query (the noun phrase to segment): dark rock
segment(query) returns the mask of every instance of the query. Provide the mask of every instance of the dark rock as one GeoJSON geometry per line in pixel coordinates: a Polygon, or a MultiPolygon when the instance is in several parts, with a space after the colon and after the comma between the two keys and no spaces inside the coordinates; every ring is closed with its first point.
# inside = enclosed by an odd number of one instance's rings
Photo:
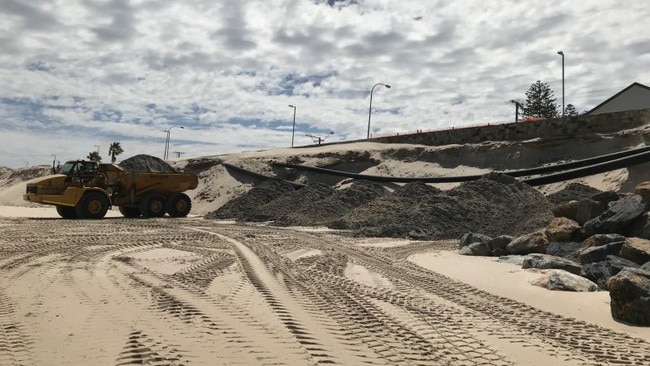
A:
{"type": "Polygon", "coordinates": [[[582,249],[584,249],[595,246],[600,246],[616,242],[622,242],[626,240],[625,236],[618,234],[615,233],[611,234],[596,234],[591,236],[584,240],[582,245],[582,249]]]}
{"type": "Polygon", "coordinates": [[[640,195],[645,203],[648,204],[650,203],[650,181],[643,181],[645,182],[641,182],[634,188],[634,193],[640,195]]]}
{"type": "Polygon", "coordinates": [[[513,254],[524,255],[534,253],[545,253],[546,248],[548,244],[548,240],[545,235],[541,232],[534,232],[536,233],[526,234],[516,238],[511,241],[506,247],[506,252],[509,254],[513,254]]]}
{"type": "Polygon", "coordinates": [[[646,239],[631,237],[633,238],[627,238],[620,251],[620,257],[630,260],[640,265],[650,261],[650,240],[646,239]]]}
{"type": "Polygon", "coordinates": [[[569,202],[564,202],[556,205],[552,207],[552,212],[555,217],[564,217],[576,221],[578,201],[567,201],[569,202]]]}
{"type": "Polygon", "coordinates": [[[604,192],[596,193],[589,198],[595,201],[603,203],[606,206],[611,202],[619,200],[621,198],[618,193],[617,193],[613,191],[602,191],[604,192]]]}
{"type": "Polygon", "coordinates": [[[582,225],[584,225],[588,221],[593,219],[604,213],[607,209],[607,204],[602,202],[597,201],[592,199],[584,199],[577,202],[575,221],[582,225]]]}
{"type": "Polygon", "coordinates": [[[501,235],[492,239],[487,243],[490,251],[491,255],[496,256],[502,256],[507,254],[506,248],[509,243],[514,239],[512,236],[506,235],[501,235]]]}
{"type": "Polygon", "coordinates": [[[559,269],[578,275],[581,273],[581,266],[577,263],[568,260],[563,258],[544,254],[531,254],[526,256],[522,264],[522,268],[527,269],[527,268],[546,269],[559,269]]]}
{"type": "Polygon", "coordinates": [[[625,236],[637,237],[646,239],[650,239],[650,216],[649,212],[645,212],[645,213],[633,221],[630,226],[625,232],[625,236]]]}
{"type": "Polygon", "coordinates": [[[468,232],[468,233],[463,234],[460,239],[459,246],[461,248],[469,245],[475,243],[482,243],[487,244],[491,239],[491,238],[485,235],[477,233],[468,232]]]}
{"type": "Polygon", "coordinates": [[[608,282],[611,302],[610,306],[613,319],[636,325],[645,326],[650,326],[650,272],[638,269],[624,269],[618,274],[610,278],[608,282]]]}
{"type": "Polygon", "coordinates": [[[645,204],[642,200],[641,196],[637,195],[632,195],[623,198],[613,203],[609,209],[597,217],[586,222],[582,228],[582,235],[586,237],[599,233],[615,233],[621,230],[635,219],[645,212],[645,204]]]}
{"type": "Polygon", "coordinates": [[[608,285],[607,282],[611,276],[615,275],[625,268],[639,268],[638,264],[616,256],[608,256],[604,261],[589,263],[582,266],[581,276],[585,277],[598,284],[599,288],[606,290],[608,285]]]}
{"type": "Polygon", "coordinates": [[[581,248],[582,244],[581,242],[550,242],[546,248],[546,254],[550,255],[564,258],[570,260],[574,262],[579,263],[578,254],[578,250],[581,248]]]}
{"type": "Polygon", "coordinates": [[[578,253],[578,257],[581,264],[585,265],[584,264],[596,262],[603,261],[610,255],[619,256],[620,251],[625,241],[617,242],[599,246],[595,246],[580,250],[578,253]]]}
{"type": "Polygon", "coordinates": [[[507,263],[516,265],[520,267],[524,264],[523,263],[525,256],[519,255],[507,255],[505,256],[500,256],[497,260],[497,262],[502,263],[507,263]]]}

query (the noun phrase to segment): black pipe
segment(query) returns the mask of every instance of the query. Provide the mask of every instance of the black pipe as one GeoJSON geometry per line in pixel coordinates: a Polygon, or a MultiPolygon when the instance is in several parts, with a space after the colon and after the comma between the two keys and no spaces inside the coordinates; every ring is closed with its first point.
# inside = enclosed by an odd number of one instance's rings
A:
{"type": "Polygon", "coordinates": [[[597,174],[628,167],[648,162],[650,161],[650,152],[645,151],[641,153],[597,164],[590,165],[574,169],[522,180],[522,182],[526,183],[532,186],[537,186],[569,180],[597,174]]]}
{"type": "MultiPolygon", "coordinates": [[[[515,177],[526,176],[555,171],[564,171],[557,174],[552,174],[541,177],[525,179],[524,182],[533,185],[542,185],[600,173],[650,161],[650,146],[641,148],[608,154],[567,163],[550,166],[513,171],[504,171],[503,173],[515,177]]],[[[289,168],[357,179],[362,179],[379,182],[390,182],[405,183],[419,181],[426,183],[453,183],[470,181],[480,179],[483,175],[454,176],[440,177],[418,177],[414,178],[400,177],[393,177],[359,174],[303,165],[274,162],[273,166],[289,168]]]]}

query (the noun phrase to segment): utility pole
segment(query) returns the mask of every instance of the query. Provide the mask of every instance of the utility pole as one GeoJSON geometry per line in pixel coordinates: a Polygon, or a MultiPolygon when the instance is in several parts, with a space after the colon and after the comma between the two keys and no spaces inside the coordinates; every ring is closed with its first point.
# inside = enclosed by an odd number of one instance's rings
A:
{"type": "Polygon", "coordinates": [[[172,152],[177,155],[177,159],[180,158],[181,155],[184,154],[185,154],[185,152],[177,151],[172,152]]]}
{"type": "Polygon", "coordinates": [[[518,101],[514,100],[510,100],[511,103],[515,104],[516,108],[515,122],[518,122],[519,113],[519,109],[521,108],[523,112],[523,107],[518,101]]]}

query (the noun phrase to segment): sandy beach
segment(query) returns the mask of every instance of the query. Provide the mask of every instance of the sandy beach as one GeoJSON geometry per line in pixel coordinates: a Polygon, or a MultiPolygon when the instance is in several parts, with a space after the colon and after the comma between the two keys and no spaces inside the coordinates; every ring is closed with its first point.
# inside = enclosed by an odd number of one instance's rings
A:
{"type": "Polygon", "coordinates": [[[601,357],[605,351],[610,359],[632,360],[631,364],[642,364],[648,352],[637,344],[650,344],[650,329],[617,323],[610,317],[608,292],[572,293],[549,291],[530,284],[541,274],[490,258],[460,256],[446,243],[424,245],[406,240],[355,239],[326,230],[237,225],[202,218],[135,220],[111,216],[103,220],[56,220],[54,208],[1,207],[0,214],[1,239],[0,322],[16,325],[4,333],[14,339],[14,346],[0,350],[0,364],[50,365],[71,364],[137,364],[247,365],[268,364],[301,365],[325,363],[341,364],[496,365],[582,365],[607,364],[601,357]]]}

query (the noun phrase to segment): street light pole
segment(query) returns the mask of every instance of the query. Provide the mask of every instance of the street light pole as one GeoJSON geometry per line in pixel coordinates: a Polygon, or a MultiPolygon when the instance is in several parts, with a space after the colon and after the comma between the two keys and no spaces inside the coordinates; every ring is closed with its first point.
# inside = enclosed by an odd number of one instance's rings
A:
{"type": "Polygon", "coordinates": [[[376,83],[371,89],[370,98],[369,110],[368,117],[367,137],[368,140],[370,137],[370,129],[371,117],[372,103],[372,99],[374,90],[377,86],[381,85],[387,88],[391,88],[391,86],[387,84],[380,83],[376,83]]]}
{"type": "Polygon", "coordinates": [[[53,157],[52,172],[55,173],[56,173],[56,154],[50,154],[52,155],[49,155],[53,157]]]}
{"type": "Polygon", "coordinates": [[[565,116],[565,75],[564,60],[565,56],[562,50],[557,52],[562,58],[562,116],[565,116]]]}
{"type": "Polygon", "coordinates": [[[163,160],[167,160],[169,151],[170,135],[170,133],[172,129],[177,127],[183,129],[184,129],[184,126],[173,126],[166,130],[163,131],[166,132],[166,139],[164,153],[163,160]]]}
{"type": "Polygon", "coordinates": [[[293,123],[292,134],[291,147],[294,147],[294,139],[295,131],[296,115],[296,111],[297,107],[293,105],[289,105],[289,107],[293,108],[293,123]]]}

